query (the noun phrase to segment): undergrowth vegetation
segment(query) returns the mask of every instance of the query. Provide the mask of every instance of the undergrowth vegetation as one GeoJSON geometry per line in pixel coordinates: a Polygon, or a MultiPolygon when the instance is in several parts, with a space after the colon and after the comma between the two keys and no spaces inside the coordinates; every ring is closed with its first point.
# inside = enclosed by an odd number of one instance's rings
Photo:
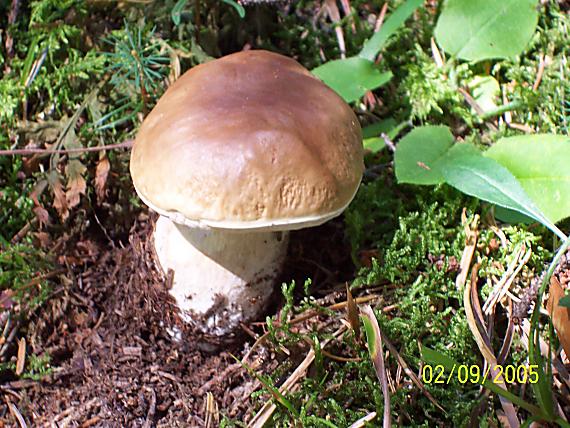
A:
{"type": "MultiPolygon", "coordinates": [[[[40,379],[50,372],[50,354],[29,355],[24,368],[19,368],[18,345],[3,346],[10,337],[25,337],[27,317],[47,303],[61,283],[60,268],[71,262],[56,257],[72,233],[115,245],[128,245],[128,233],[142,206],[135,195],[128,173],[128,145],[144,118],[168,86],[190,67],[244,48],[266,49],[289,55],[325,80],[332,75],[339,92],[346,90],[365,131],[366,172],[358,194],[344,216],[346,240],[350,243],[355,270],[349,293],[372,304],[384,341],[386,372],[391,398],[389,415],[397,426],[499,426],[511,415],[497,393],[481,387],[481,382],[462,382],[455,376],[443,385],[420,378],[429,362],[422,351],[426,347],[469,367],[487,367],[486,349],[494,350],[501,366],[543,365],[531,340],[557,351],[559,339],[537,301],[543,273],[561,244],[555,223],[569,216],[570,196],[562,178],[555,175],[553,188],[533,190],[526,174],[536,164],[560,156],[563,163],[570,160],[566,143],[528,164],[510,164],[487,150],[503,137],[547,133],[567,136],[570,125],[569,40],[570,20],[567,1],[533,2],[537,21],[520,53],[477,59],[444,50],[445,39],[437,29],[446,4],[463,2],[407,1],[372,2],[368,0],[275,2],[187,1],[98,3],[84,0],[37,0],[27,3],[15,0],[0,4],[0,151],[0,298],[1,320],[0,362],[6,379],[40,379]],[[450,165],[465,162],[480,175],[487,172],[488,161],[506,171],[518,187],[507,187],[508,201],[475,186],[474,176],[460,176],[450,165]],[[500,279],[509,276],[509,286],[484,317],[482,346],[466,308],[465,287],[475,287],[482,308],[500,279]],[[427,125],[436,125],[449,132],[450,142],[437,137],[427,125]],[[475,230],[478,235],[466,266],[461,263],[475,230]],[[540,193],[558,195],[556,201],[540,199],[540,193]],[[411,156],[421,152],[432,164],[411,156]],[[402,170],[405,161],[416,169],[402,170]],[[16,149],[31,149],[12,157],[16,149]],[[358,62],[361,75],[351,67],[358,62]]],[[[345,427],[376,412],[370,426],[379,426],[386,402],[364,333],[344,324],[332,301],[318,299],[311,293],[320,287],[308,278],[306,284],[284,283],[282,309],[266,321],[266,346],[276,363],[271,371],[256,367],[260,387],[250,398],[249,419],[270,399],[277,405],[267,426],[345,427]],[[280,393],[279,388],[312,349],[315,361],[294,387],[280,393]]],[[[547,360],[538,387],[514,381],[506,388],[531,407],[516,402],[519,421],[544,420],[567,427],[562,414],[568,415],[568,378],[554,378],[547,360]],[[556,402],[562,410],[547,410],[556,402]]],[[[246,422],[229,418],[221,408],[222,426],[247,426],[246,422]]],[[[336,285],[336,301],[345,299],[345,284],[336,285]]],[[[545,164],[544,170],[560,170],[560,165],[545,164]]],[[[562,360],[558,351],[551,358],[562,360]]]]}

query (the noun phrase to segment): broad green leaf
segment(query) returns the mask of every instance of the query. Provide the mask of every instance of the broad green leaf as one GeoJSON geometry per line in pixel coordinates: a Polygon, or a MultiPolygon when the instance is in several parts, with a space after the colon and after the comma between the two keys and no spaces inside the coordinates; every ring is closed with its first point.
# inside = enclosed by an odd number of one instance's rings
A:
{"type": "Polygon", "coordinates": [[[502,138],[484,154],[486,156],[495,160],[505,167],[515,176],[529,196],[551,221],[555,222],[570,216],[570,137],[566,136],[549,134],[539,134],[502,138]]]}
{"type": "Polygon", "coordinates": [[[363,143],[364,149],[369,151],[373,153],[376,153],[382,150],[386,145],[385,140],[381,137],[372,137],[370,138],[364,138],[363,143]]]}
{"type": "Polygon", "coordinates": [[[493,159],[477,155],[468,155],[464,156],[456,156],[452,162],[446,162],[441,165],[441,171],[446,182],[464,193],[492,203],[524,214],[545,225],[561,238],[565,240],[565,235],[547,218],[529,197],[514,176],[504,167],[493,159]]]}
{"type": "Polygon", "coordinates": [[[439,162],[439,168],[441,169],[444,164],[449,162],[453,162],[456,158],[460,158],[468,156],[481,156],[482,152],[478,148],[471,144],[463,142],[459,142],[454,144],[449,150],[445,156],[439,162]]]}
{"type": "Polygon", "coordinates": [[[494,215],[495,217],[503,222],[513,224],[519,223],[530,224],[534,222],[535,220],[529,217],[524,215],[519,212],[507,209],[500,206],[495,206],[494,215]]]}
{"type": "Polygon", "coordinates": [[[454,138],[449,129],[444,126],[422,126],[414,129],[403,138],[399,143],[396,149],[395,156],[395,171],[397,179],[399,183],[406,183],[430,185],[442,183],[444,179],[439,169],[438,162],[446,155],[453,145],[454,138]]]}
{"type": "Polygon", "coordinates": [[[322,80],[326,84],[334,90],[347,102],[352,102],[357,100],[364,95],[367,91],[375,89],[385,84],[392,78],[392,72],[382,72],[377,68],[373,62],[363,58],[355,57],[345,59],[337,60],[328,62],[312,70],[312,73],[322,80]]]}
{"type": "Polygon", "coordinates": [[[535,30],[538,20],[537,0],[448,0],[445,4],[435,29],[435,36],[438,43],[446,52],[459,58],[470,61],[478,61],[495,58],[509,58],[521,54],[530,40],[535,30]]]}
{"type": "Polygon", "coordinates": [[[468,84],[469,88],[474,99],[481,108],[485,114],[498,109],[495,101],[500,92],[500,86],[496,79],[491,76],[475,76],[468,84]]]}
{"type": "Polygon", "coordinates": [[[383,47],[388,39],[398,30],[411,15],[423,2],[423,0],[407,0],[406,2],[393,12],[383,24],[380,30],[373,35],[370,39],[365,42],[361,51],[358,56],[374,62],[375,57],[383,47]]]}
{"type": "Polygon", "coordinates": [[[366,126],[362,129],[362,134],[364,139],[380,136],[383,132],[384,133],[388,134],[392,129],[396,127],[396,122],[393,118],[389,118],[366,126]]]}

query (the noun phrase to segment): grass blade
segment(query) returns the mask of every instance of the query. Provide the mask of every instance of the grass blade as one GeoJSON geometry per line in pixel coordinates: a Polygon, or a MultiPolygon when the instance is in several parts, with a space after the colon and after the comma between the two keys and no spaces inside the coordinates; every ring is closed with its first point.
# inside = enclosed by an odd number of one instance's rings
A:
{"type": "Polygon", "coordinates": [[[374,60],[379,51],[383,48],[387,41],[404,23],[419,6],[423,4],[423,0],[409,0],[394,11],[384,23],[381,29],[377,32],[368,40],[364,44],[362,49],[358,55],[360,57],[374,62],[374,60]]]}

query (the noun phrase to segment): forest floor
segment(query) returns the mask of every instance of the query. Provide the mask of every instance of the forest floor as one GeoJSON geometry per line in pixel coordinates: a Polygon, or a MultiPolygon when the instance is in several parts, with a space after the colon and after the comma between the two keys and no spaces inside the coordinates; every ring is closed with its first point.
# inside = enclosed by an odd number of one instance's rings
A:
{"type": "MultiPolygon", "coordinates": [[[[17,410],[31,416],[32,426],[97,426],[130,427],[217,426],[220,420],[217,408],[223,408],[227,417],[246,422],[253,417],[249,396],[261,386],[236,359],[246,356],[254,368],[269,373],[278,365],[274,355],[258,344],[252,349],[255,339],[249,335],[264,334],[263,322],[247,326],[233,343],[210,344],[180,321],[174,303],[167,290],[167,280],[155,262],[152,244],[152,228],[156,216],[142,212],[130,232],[128,244],[118,246],[100,236],[67,237],[58,255],[61,264],[69,268],[58,271],[59,281],[68,285],[56,289],[46,305],[30,317],[28,341],[34,352],[47,352],[51,357],[51,373],[40,380],[5,379],[1,390],[17,399],[21,407],[17,410]],[[207,404],[209,393],[215,399],[214,404],[207,404]]],[[[282,278],[303,280],[308,276],[315,278],[327,289],[316,290],[331,304],[345,297],[343,280],[348,280],[353,273],[349,247],[345,241],[341,222],[337,220],[303,233],[293,232],[282,278]]],[[[282,303],[282,298],[276,290],[270,311],[275,314],[282,303]]],[[[9,412],[5,412],[4,426],[14,423],[9,412]]],[[[297,349],[302,354],[309,349],[297,349]]]]}

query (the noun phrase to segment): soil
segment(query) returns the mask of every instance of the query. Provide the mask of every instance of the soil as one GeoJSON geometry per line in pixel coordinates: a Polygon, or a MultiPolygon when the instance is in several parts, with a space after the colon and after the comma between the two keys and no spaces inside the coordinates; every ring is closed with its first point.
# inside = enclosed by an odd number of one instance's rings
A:
{"type": "MultiPolygon", "coordinates": [[[[52,372],[39,381],[20,379],[12,372],[4,376],[1,387],[7,398],[0,408],[0,426],[16,426],[19,412],[29,426],[86,427],[192,427],[215,426],[220,413],[244,423],[254,415],[249,396],[260,386],[233,357],[241,358],[250,350],[256,336],[264,332],[260,322],[246,327],[239,341],[210,350],[200,344],[203,340],[182,325],[166,290],[167,281],[155,265],[151,245],[152,216],[142,213],[132,229],[126,245],[84,236],[69,239],[58,259],[67,270],[60,276],[52,297],[30,317],[26,336],[28,353],[51,355],[52,372]],[[177,340],[167,331],[176,325],[183,331],[182,339],[177,340]]],[[[301,286],[307,277],[312,277],[316,295],[339,294],[347,280],[354,274],[348,245],[344,241],[343,221],[338,219],[320,227],[293,233],[286,265],[279,283],[295,279],[301,286]]],[[[263,363],[257,370],[270,371],[277,364],[263,346],[257,346],[256,353],[264,354],[263,363]]],[[[277,313],[282,302],[277,293],[268,315],[277,313]]]]}

